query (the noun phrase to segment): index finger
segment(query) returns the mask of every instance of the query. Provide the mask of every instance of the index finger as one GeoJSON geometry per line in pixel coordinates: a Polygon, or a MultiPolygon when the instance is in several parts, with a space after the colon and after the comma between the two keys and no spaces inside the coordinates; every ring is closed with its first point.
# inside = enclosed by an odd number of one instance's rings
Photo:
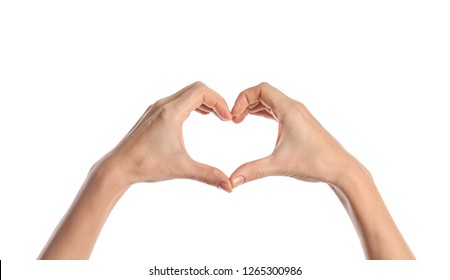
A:
{"type": "Polygon", "coordinates": [[[231,120],[232,116],[227,105],[225,100],[218,93],[211,89],[201,82],[197,82],[185,92],[176,98],[173,102],[173,106],[175,106],[176,110],[180,117],[184,120],[188,117],[191,112],[198,108],[202,105],[204,105],[210,108],[223,120],[231,120]]]}
{"type": "Polygon", "coordinates": [[[286,102],[286,96],[280,91],[274,87],[267,83],[263,82],[263,83],[245,90],[239,94],[231,111],[231,113],[235,119],[243,119],[241,114],[245,114],[247,109],[250,109],[251,105],[257,103],[261,103],[265,106],[273,110],[275,114],[279,116],[281,110],[280,109],[286,102]]]}

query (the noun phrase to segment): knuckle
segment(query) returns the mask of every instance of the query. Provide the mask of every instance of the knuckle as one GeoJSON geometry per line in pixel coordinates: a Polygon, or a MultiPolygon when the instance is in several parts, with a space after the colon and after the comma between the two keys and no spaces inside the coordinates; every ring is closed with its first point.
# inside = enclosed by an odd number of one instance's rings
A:
{"type": "Polygon", "coordinates": [[[216,171],[211,167],[207,167],[209,168],[205,168],[201,174],[199,176],[199,181],[209,184],[213,181],[212,178],[214,178],[216,174],[215,175],[216,171]]]}
{"type": "Polygon", "coordinates": [[[307,110],[307,108],[302,102],[296,101],[293,103],[294,105],[298,110],[302,112],[306,112],[307,110]]]}
{"type": "Polygon", "coordinates": [[[256,178],[260,178],[264,177],[265,174],[263,170],[257,166],[253,166],[251,170],[252,170],[252,172],[254,179],[256,178]]]}
{"type": "Polygon", "coordinates": [[[161,99],[157,101],[152,105],[150,105],[156,108],[161,108],[159,107],[163,106],[164,102],[163,100],[165,99],[161,99]]]}
{"type": "Polygon", "coordinates": [[[242,91],[240,95],[237,100],[237,103],[241,105],[246,105],[246,104],[250,105],[251,103],[248,96],[250,95],[250,93],[249,89],[245,89],[247,90],[242,91]]]}
{"type": "Polygon", "coordinates": [[[208,178],[208,174],[204,173],[203,175],[202,173],[198,179],[200,182],[204,182],[205,183],[209,182],[208,178]]]}
{"type": "Polygon", "coordinates": [[[200,89],[206,87],[206,86],[203,82],[199,81],[197,81],[192,84],[192,85],[194,89],[200,89]]]}
{"type": "Polygon", "coordinates": [[[174,110],[173,106],[169,105],[165,105],[160,108],[160,110],[159,115],[162,120],[167,121],[172,119],[178,114],[174,114],[174,110]]]}
{"type": "Polygon", "coordinates": [[[186,92],[185,93],[187,96],[194,99],[199,97],[207,87],[203,82],[199,81],[193,83],[191,88],[186,92]]]}
{"type": "Polygon", "coordinates": [[[265,82],[261,82],[258,86],[264,89],[271,87],[271,85],[269,83],[265,82]]]}
{"type": "Polygon", "coordinates": [[[214,176],[214,178],[217,178],[221,176],[222,175],[220,171],[216,168],[212,167],[209,167],[208,173],[214,176]]]}

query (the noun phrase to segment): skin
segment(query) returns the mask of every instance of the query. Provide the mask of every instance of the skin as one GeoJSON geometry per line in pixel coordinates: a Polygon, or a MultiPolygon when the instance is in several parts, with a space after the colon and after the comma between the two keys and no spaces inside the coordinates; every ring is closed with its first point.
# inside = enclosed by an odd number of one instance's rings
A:
{"type": "Polygon", "coordinates": [[[352,156],[324,129],[303,104],[290,98],[277,89],[266,83],[244,90],[238,97],[231,112],[235,123],[240,123],[249,114],[259,115],[278,121],[279,125],[279,131],[275,149],[272,154],[265,158],[244,164],[235,170],[230,178],[233,187],[268,176],[288,176],[301,180],[311,182],[323,182],[328,184],[336,194],[347,211],[357,232],[367,259],[414,259],[414,256],[397,227],[384,203],[368,170],[357,160],[352,156]]]}
{"type": "Polygon", "coordinates": [[[357,231],[367,259],[415,259],[413,255],[391,217],[378,192],[369,172],[353,157],[328,133],[302,104],[288,97],[278,90],[266,83],[247,89],[239,95],[231,112],[221,96],[200,82],[196,82],[150,106],[122,141],[92,167],[82,187],[71,205],[40,254],[39,259],[88,259],[105,222],[117,202],[131,185],[141,182],[156,182],[170,179],[183,178],[197,180],[230,192],[238,185],[268,176],[287,176],[306,181],[327,183],[335,192],[348,212],[357,231]],[[213,113],[225,121],[232,120],[236,123],[242,122],[249,113],[270,118],[279,122],[279,132],[276,147],[271,156],[241,165],[229,178],[219,169],[194,161],[185,150],[182,132],[182,124],[193,110],[203,114],[213,113]]]}
{"type": "Polygon", "coordinates": [[[203,114],[214,113],[223,120],[231,120],[232,116],[224,99],[215,92],[199,81],[186,87],[174,94],[158,101],[150,106],[130,131],[115,148],[96,163],[91,169],[87,178],[73,202],[41,253],[38,259],[88,259],[91,253],[100,232],[108,216],[119,199],[131,185],[141,182],[154,182],[178,178],[184,178],[196,180],[218,187],[228,192],[232,190],[228,176],[218,169],[192,160],[185,149],[182,132],[182,124],[192,111],[197,111],[203,114]]]}

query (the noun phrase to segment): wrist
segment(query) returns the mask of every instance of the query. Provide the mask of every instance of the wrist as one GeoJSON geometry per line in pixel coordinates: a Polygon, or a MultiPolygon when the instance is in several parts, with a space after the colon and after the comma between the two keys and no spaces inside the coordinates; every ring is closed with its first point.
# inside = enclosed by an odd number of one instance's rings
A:
{"type": "Polygon", "coordinates": [[[91,180],[96,182],[95,184],[105,195],[112,196],[116,196],[117,194],[121,194],[127,190],[132,184],[126,177],[121,170],[108,155],[107,155],[95,163],[92,167],[88,175],[91,180]]]}
{"type": "Polygon", "coordinates": [[[340,169],[335,178],[330,184],[336,187],[342,191],[346,194],[356,191],[355,189],[359,186],[365,186],[374,185],[373,179],[369,171],[356,159],[350,155],[344,163],[340,164],[340,169]]]}

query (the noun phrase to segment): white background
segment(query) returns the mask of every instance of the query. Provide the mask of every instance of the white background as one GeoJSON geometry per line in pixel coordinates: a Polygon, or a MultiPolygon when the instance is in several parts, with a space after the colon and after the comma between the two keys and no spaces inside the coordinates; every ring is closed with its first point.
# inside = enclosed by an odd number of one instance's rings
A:
{"type": "MultiPolygon", "coordinates": [[[[225,1],[61,1],[1,1],[0,8],[0,252],[5,275],[18,279],[39,275],[54,279],[111,275],[147,279],[146,270],[154,265],[232,267],[274,265],[301,265],[310,277],[320,275],[346,275],[360,270],[374,277],[387,277],[378,270],[416,277],[435,262],[447,260],[450,247],[448,182],[450,149],[448,97],[450,90],[450,10],[447,1],[225,1]],[[263,81],[267,81],[292,97],[304,103],[327,129],[370,170],[393,217],[419,261],[414,264],[397,263],[367,264],[351,222],[339,201],[326,185],[305,183],[289,178],[268,178],[249,183],[228,194],[194,181],[180,180],[134,186],[125,194],[111,214],[100,236],[89,263],[33,262],[79,189],[91,165],[118,142],[150,104],[199,79],[221,94],[231,107],[240,91],[263,81]],[[125,265],[112,265],[119,260],[125,265]]],[[[269,154],[275,144],[277,123],[251,116],[241,124],[224,123],[212,116],[203,116],[193,113],[184,126],[187,150],[194,159],[216,166],[229,175],[240,164],[269,154]]]]}

